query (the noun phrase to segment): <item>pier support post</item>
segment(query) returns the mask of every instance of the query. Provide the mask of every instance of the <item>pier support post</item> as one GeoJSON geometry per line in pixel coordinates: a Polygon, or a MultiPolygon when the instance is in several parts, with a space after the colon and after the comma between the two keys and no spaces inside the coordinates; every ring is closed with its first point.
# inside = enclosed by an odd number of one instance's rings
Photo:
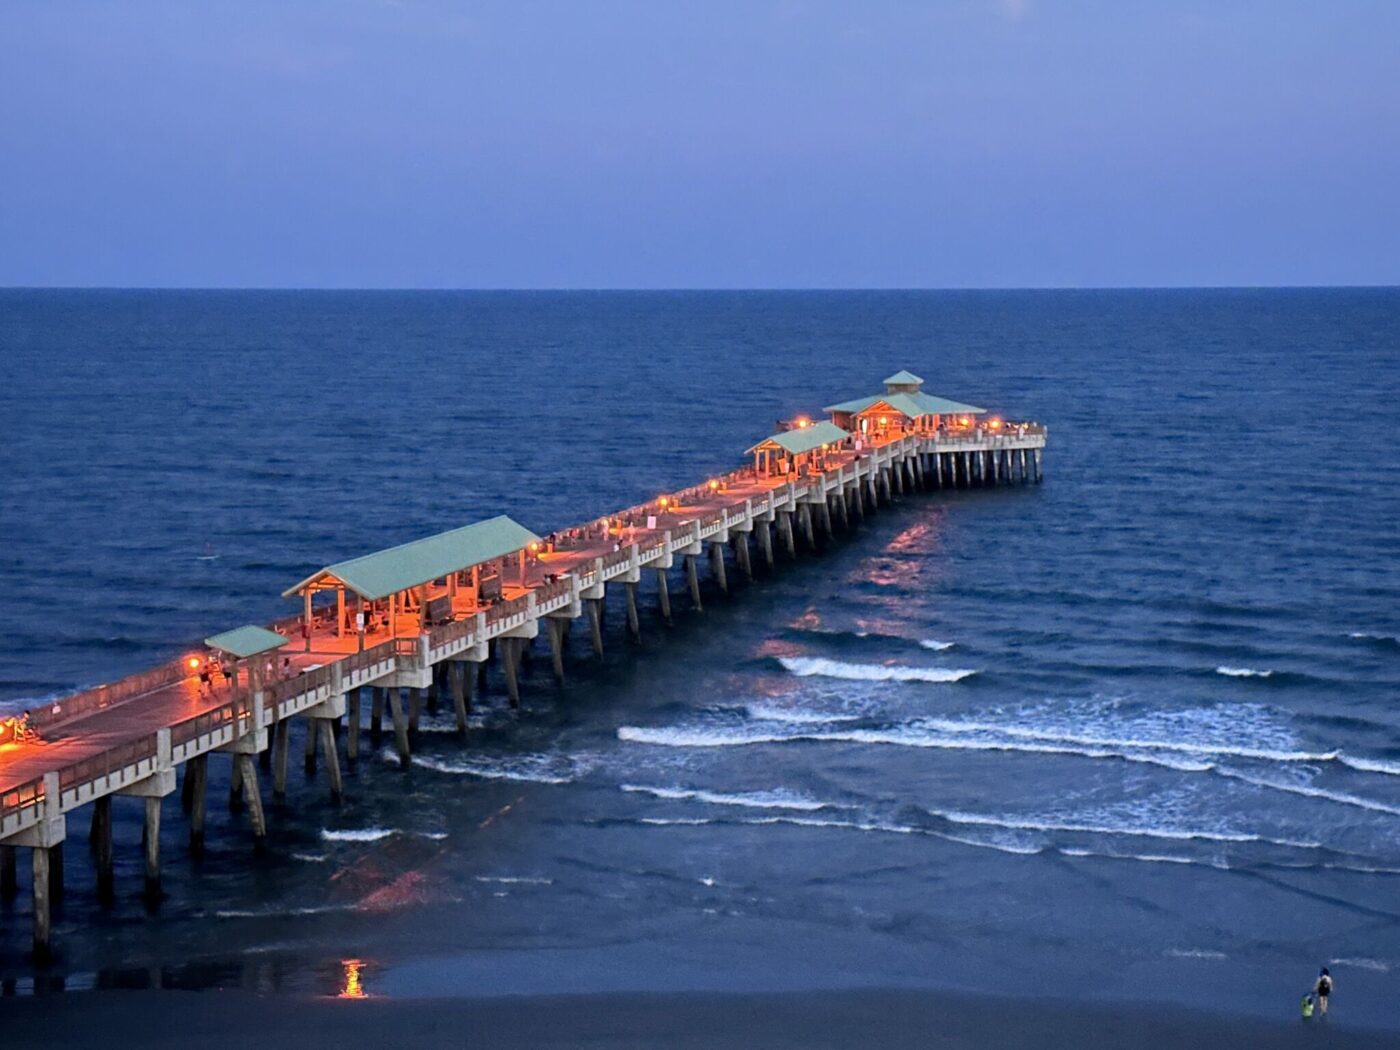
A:
{"type": "Polygon", "coordinates": [[[723,542],[710,542],[710,553],[711,571],[722,593],[727,594],[728,589],[723,542]]]}
{"type": "Polygon", "coordinates": [[[317,750],[317,734],[313,723],[309,718],[306,722],[306,731],[304,749],[304,769],[307,776],[313,776],[316,770],[317,750]]]}
{"type": "Polygon", "coordinates": [[[1028,466],[1028,459],[1026,449],[1021,449],[1019,454],[1020,462],[1020,470],[1022,484],[1029,483],[1028,466]]]}
{"type": "Polygon", "coordinates": [[[385,699],[385,691],[383,687],[371,687],[371,703],[370,738],[371,746],[377,748],[381,740],[382,735],[385,699]]]}
{"type": "Polygon", "coordinates": [[[347,762],[354,763],[358,760],[361,713],[361,691],[358,687],[349,691],[347,698],[347,762]]]}
{"type": "Polygon", "coordinates": [[[14,899],[18,893],[18,886],[16,853],[17,847],[10,845],[0,845],[0,900],[9,901],[14,899]]]}
{"type": "Polygon", "coordinates": [[[51,948],[50,931],[50,860],[49,847],[37,846],[32,849],[33,940],[33,954],[35,962],[42,963],[49,961],[51,948]]]}
{"type": "Polygon", "coordinates": [[[519,686],[517,674],[518,670],[519,639],[500,638],[496,640],[505,676],[510,707],[519,708],[519,686]]]}
{"type": "Polygon", "coordinates": [[[766,565],[769,570],[773,569],[775,565],[771,527],[768,522],[757,522],[756,527],[760,549],[766,565]]]}
{"type": "Polygon", "coordinates": [[[584,604],[589,626],[591,645],[596,656],[602,658],[604,654],[602,623],[603,616],[602,599],[584,599],[584,604]]]}
{"type": "Polygon", "coordinates": [[[410,766],[410,754],[407,721],[403,707],[402,690],[397,687],[391,687],[388,694],[388,700],[395,738],[395,744],[401,768],[406,769],[410,766]]]}
{"type": "Polygon", "coordinates": [[[796,558],[796,545],[792,521],[792,511],[778,513],[779,529],[789,556],[792,560],[796,558]]]}
{"type": "MultiPolygon", "coordinates": [[[[191,759],[188,764],[187,777],[193,785],[191,789],[190,834],[190,852],[195,857],[202,856],[204,844],[207,785],[208,754],[201,754],[191,759]]],[[[285,760],[282,766],[285,784],[285,760]]],[[[281,752],[285,759],[285,746],[281,752]]]]}
{"type": "MultiPolygon", "coordinates": [[[[159,843],[161,816],[161,798],[157,796],[144,798],[145,809],[144,828],[144,859],[145,863],[144,896],[147,906],[153,906],[158,903],[161,895],[159,857],[159,843]]],[[[245,759],[251,756],[238,756],[245,759]]]]}
{"type": "Polygon", "coordinates": [[[658,600],[661,613],[667,623],[671,622],[672,616],[670,603],[668,578],[666,568],[656,569],[658,585],[658,600]]]}
{"type": "Polygon", "coordinates": [[[242,775],[241,766],[234,760],[230,774],[230,784],[228,800],[228,808],[230,813],[236,813],[241,811],[243,806],[243,796],[242,775]]]}
{"type": "Polygon", "coordinates": [[[1035,479],[1034,480],[1038,483],[1043,480],[1042,465],[1042,453],[1040,449],[1036,449],[1033,454],[1035,479]]]}
{"type": "Polygon", "coordinates": [[[273,777],[273,787],[275,799],[280,800],[285,798],[288,769],[290,742],[290,718],[280,721],[274,746],[273,777]]]}
{"type": "Polygon", "coordinates": [[[50,898],[52,903],[56,905],[61,904],[64,894],[65,883],[64,872],[64,844],[60,842],[53,846],[50,856],[50,898]]]}
{"type": "Polygon", "coordinates": [[[557,683],[563,685],[565,678],[563,655],[563,626],[561,621],[553,616],[548,616],[546,622],[551,654],[552,670],[557,683]]]}
{"type": "Polygon", "coordinates": [[[753,570],[751,560],[748,533],[737,533],[735,544],[736,560],[746,579],[753,580],[753,570]]]}
{"type": "MultiPolygon", "coordinates": [[[[253,833],[255,850],[260,852],[265,848],[266,838],[266,821],[256,767],[251,754],[241,753],[236,756],[236,761],[242,770],[251,827],[253,833]]],[[[326,748],[328,759],[332,768],[337,770],[334,776],[338,777],[338,768],[334,760],[334,742],[332,737],[326,748]]],[[[331,723],[323,720],[323,724],[329,729],[331,723]]],[[[148,805],[153,801],[160,803],[156,800],[147,800],[148,805]]]]}
{"type": "Polygon", "coordinates": [[[630,638],[635,643],[640,643],[641,639],[636,593],[637,583],[627,582],[624,585],[626,621],[630,638]]]}
{"type": "Polygon", "coordinates": [[[804,503],[800,505],[799,517],[805,539],[809,549],[817,550],[811,504],[804,503]]]}
{"type": "MultiPolygon", "coordinates": [[[[114,871],[111,814],[111,795],[99,797],[94,802],[91,836],[96,870],[96,891],[99,902],[105,906],[112,904],[115,898],[114,887],[114,871]]],[[[191,779],[187,770],[186,781],[191,779]]]]}
{"type": "Polygon", "coordinates": [[[692,603],[697,612],[703,610],[695,555],[687,554],[684,557],[688,585],[692,603]]]}
{"type": "MultiPolygon", "coordinates": [[[[322,718],[317,720],[319,727],[328,776],[332,801],[338,803],[343,798],[343,785],[336,745],[334,724],[332,719],[322,718]]],[[[255,779],[251,789],[255,795],[257,791],[255,779]]],[[[248,778],[245,771],[245,783],[248,778]]]]}
{"type": "Polygon", "coordinates": [[[828,541],[834,539],[834,530],[833,526],[830,502],[830,496],[820,504],[820,510],[821,522],[824,533],[828,541]]]}
{"type": "Polygon", "coordinates": [[[465,736],[468,729],[468,708],[466,694],[470,684],[469,673],[465,664],[461,662],[453,662],[451,666],[451,684],[455,719],[457,732],[461,736],[465,736]]]}
{"type": "Polygon", "coordinates": [[[416,739],[419,733],[421,714],[426,696],[426,690],[422,688],[413,688],[410,693],[410,699],[408,729],[411,739],[416,739]]]}

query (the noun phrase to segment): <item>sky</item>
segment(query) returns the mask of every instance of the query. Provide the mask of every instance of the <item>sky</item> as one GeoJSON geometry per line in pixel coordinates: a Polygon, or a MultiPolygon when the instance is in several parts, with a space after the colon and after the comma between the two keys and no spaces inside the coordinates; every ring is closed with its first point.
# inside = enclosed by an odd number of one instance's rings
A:
{"type": "Polygon", "coordinates": [[[956,288],[1400,284],[1400,3],[1389,0],[1157,0],[927,0],[920,2],[765,0],[481,0],[4,1],[0,6],[0,286],[476,288],[956,288]]]}

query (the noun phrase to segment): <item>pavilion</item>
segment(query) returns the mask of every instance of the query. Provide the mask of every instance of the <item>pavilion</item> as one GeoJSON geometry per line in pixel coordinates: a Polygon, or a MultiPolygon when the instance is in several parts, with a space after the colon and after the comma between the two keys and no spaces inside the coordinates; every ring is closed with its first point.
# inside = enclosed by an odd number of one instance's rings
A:
{"type": "Polygon", "coordinates": [[[283,597],[303,596],[303,634],[308,652],[315,621],[311,598],[320,591],[336,593],[335,636],[342,639],[348,629],[363,634],[372,632],[376,622],[396,638],[400,614],[416,611],[421,627],[453,619],[454,601],[462,590],[475,608],[500,595],[508,575],[516,575],[523,586],[529,552],[540,550],[540,537],[503,515],[380,551],[326,566],[284,592],[283,597]],[[345,602],[347,592],[357,596],[357,616],[351,620],[345,602]],[[512,561],[516,563],[516,573],[510,573],[512,561]]]}
{"type": "Polygon", "coordinates": [[[970,426],[973,416],[986,413],[986,409],[922,392],[923,379],[903,369],[883,379],[885,393],[828,406],[823,410],[831,414],[834,424],[861,438],[880,440],[899,437],[907,433],[931,434],[939,430],[952,430],[970,426]]]}
{"type": "Polygon", "coordinates": [[[826,453],[845,446],[851,440],[851,433],[829,421],[809,422],[803,420],[791,428],[769,436],[746,451],[754,456],[755,470],[762,475],[785,474],[799,475],[808,466],[818,469],[826,453]]]}

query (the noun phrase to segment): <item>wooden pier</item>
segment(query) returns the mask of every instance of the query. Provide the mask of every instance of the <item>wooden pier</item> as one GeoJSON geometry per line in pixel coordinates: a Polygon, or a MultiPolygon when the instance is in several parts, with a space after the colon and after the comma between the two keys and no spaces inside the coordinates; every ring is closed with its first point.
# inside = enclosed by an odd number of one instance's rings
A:
{"type": "Polygon", "coordinates": [[[245,626],[216,636],[162,667],[44,704],[0,732],[0,898],[17,894],[19,849],[30,851],[34,957],[41,962],[49,957],[51,901],[63,892],[63,849],[70,815],[86,806],[100,902],[114,898],[111,799],[120,794],[144,799],[144,893],[153,908],[160,901],[160,828],[164,798],[179,791],[193,855],[203,848],[209,757],[230,761],[231,803],[245,810],[252,847],[262,848],[269,833],[261,776],[269,775],[274,796],[285,794],[292,726],[301,721],[306,768],[324,768],[330,797],[342,797],[341,739],[349,762],[358,758],[365,729],[377,737],[387,715],[399,761],[406,767],[422,706],[450,703],[464,739],[474,693],[488,684],[488,662],[497,666],[511,705],[519,705],[521,656],[544,634],[556,679],[565,680],[565,645],[573,623],[584,618],[593,651],[601,657],[605,643],[603,604],[610,588],[623,591],[627,637],[641,639],[640,587],[650,577],[662,619],[672,617],[671,571],[680,567],[691,607],[701,609],[701,561],[721,593],[728,593],[730,566],[746,579],[828,541],[907,492],[1040,482],[1046,431],[1041,425],[988,419],[983,409],[924,394],[920,378],[903,371],[885,379],[885,393],[828,407],[830,421],[797,420],[750,449],[753,465],[578,526],[540,537],[503,516],[320,569],[285,592],[302,600],[300,616],[268,627],[245,626]]]}

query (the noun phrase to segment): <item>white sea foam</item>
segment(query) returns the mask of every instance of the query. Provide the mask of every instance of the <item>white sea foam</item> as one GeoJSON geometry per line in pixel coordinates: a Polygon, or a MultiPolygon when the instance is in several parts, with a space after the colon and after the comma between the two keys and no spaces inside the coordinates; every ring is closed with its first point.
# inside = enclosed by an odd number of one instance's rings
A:
{"type": "Polygon", "coordinates": [[[553,885],[553,880],[549,878],[525,876],[489,876],[479,875],[474,877],[475,881],[483,883],[515,885],[515,884],[530,885],[553,885]]]}
{"type": "Polygon", "coordinates": [[[1218,674],[1231,677],[1264,678],[1272,677],[1272,670],[1260,670],[1256,669],[1225,666],[1218,666],[1214,671],[1218,674]]]}
{"type": "Polygon", "coordinates": [[[282,918],[307,916],[355,910],[356,904],[329,905],[283,909],[253,910],[219,910],[214,913],[216,918],[223,919],[250,918],[282,918]]]}
{"type": "Polygon", "coordinates": [[[1363,957],[1357,958],[1335,958],[1330,960],[1330,965],[1356,968],[1385,973],[1390,971],[1390,965],[1382,961],[1363,957]]]}
{"type": "Polygon", "coordinates": [[[639,823],[654,826],[702,826],[714,823],[710,818],[657,818],[645,817],[639,819],[639,823]]]}
{"type": "Polygon", "coordinates": [[[854,664],[817,657],[780,657],[779,661],[786,670],[800,677],[819,676],[856,681],[885,681],[943,683],[957,682],[978,672],[972,669],[920,668],[894,665],[854,664]]]}
{"type": "Polygon", "coordinates": [[[1201,861],[1191,858],[1171,855],[1100,852],[1081,848],[1061,847],[1057,851],[1061,854],[1068,857],[1135,861],[1147,863],[1165,863],[1181,865],[1188,865],[1206,863],[1213,867],[1225,868],[1223,863],[1201,861]]]}
{"type": "Polygon", "coordinates": [[[295,852],[291,854],[293,860],[310,863],[324,863],[330,858],[323,854],[312,854],[295,852]]]}
{"type": "Polygon", "coordinates": [[[1270,838],[1251,833],[1204,829],[1186,829],[1151,825],[1139,826],[1108,823],[1103,824],[1024,817],[1008,817],[953,811],[929,810],[930,814],[961,825],[985,826],[1017,830],[1095,834],[1114,836],[1153,838],[1182,841],[1209,841],[1234,844],[1247,843],[1263,843],[1303,849],[1318,849],[1320,844],[1312,842],[1270,838]]]}
{"type": "Polygon", "coordinates": [[[1165,954],[1172,957],[1216,961],[1224,960],[1229,957],[1223,952],[1211,949],[1178,949],[1174,948],[1166,950],[1165,954]]]}
{"type": "Polygon", "coordinates": [[[923,648],[939,652],[946,651],[954,647],[955,643],[948,641],[942,641],[931,639],[921,639],[918,644],[923,648]]]}
{"type": "Polygon", "coordinates": [[[1391,635],[1368,632],[1353,631],[1348,634],[1350,638],[1362,640],[1390,642],[1400,644],[1400,635],[1391,635]]]}
{"type": "Polygon", "coordinates": [[[856,720],[863,716],[857,716],[832,713],[825,713],[797,708],[790,708],[765,704],[752,704],[745,707],[745,712],[751,719],[794,724],[825,724],[856,720]]]}
{"type": "Polygon", "coordinates": [[[548,756],[526,755],[518,756],[495,763],[483,760],[471,760],[467,759],[452,761],[434,758],[430,756],[416,755],[411,758],[412,764],[437,772],[452,775],[467,775],[485,779],[514,781],[558,785],[570,783],[575,779],[571,772],[565,772],[560,768],[561,762],[548,756]]]}
{"type": "Polygon", "coordinates": [[[1335,757],[1340,764],[1360,772],[1377,773],[1392,776],[1400,776],[1400,764],[1372,759],[1364,759],[1344,754],[1339,754],[1335,757]]]}
{"type": "Polygon", "coordinates": [[[1318,799],[1394,816],[1400,816],[1400,808],[1377,801],[1346,793],[1336,792],[1307,785],[1285,783],[1270,779],[1257,777],[1233,770],[1222,768],[1218,770],[1221,775],[1263,788],[1299,796],[1318,799]]]}
{"type": "Polygon", "coordinates": [[[773,808],[806,811],[814,811],[826,808],[826,803],[783,790],[734,793],[722,793],[698,789],[622,784],[621,791],[632,793],[645,793],[659,799],[700,801],[708,804],[767,809],[773,808]]]}
{"type": "Polygon", "coordinates": [[[371,828],[336,830],[322,829],[320,836],[324,841],[345,842],[371,842],[381,840],[398,833],[396,829],[392,829],[380,827],[371,828]]]}

